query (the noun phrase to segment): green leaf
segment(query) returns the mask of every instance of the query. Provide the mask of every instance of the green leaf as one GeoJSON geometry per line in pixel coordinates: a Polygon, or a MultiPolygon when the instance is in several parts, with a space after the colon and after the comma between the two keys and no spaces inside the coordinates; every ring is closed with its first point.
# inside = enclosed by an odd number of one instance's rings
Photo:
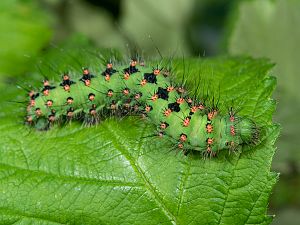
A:
{"type": "Polygon", "coordinates": [[[0,75],[19,75],[26,71],[30,70],[36,56],[49,40],[51,34],[49,26],[49,19],[41,10],[34,1],[10,0],[2,0],[0,4],[0,25],[1,29],[0,38],[0,75]]]}
{"type": "Polygon", "coordinates": [[[300,141],[298,137],[300,132],[298,124],[299,119],[298,114],[300,110],[300,97],[298,89],[300,81],[298,74],[299,67],[300,49],[299,45],[300,35],[300,13],[300,1],[296,0],[268,0],[264,1],[257,0],[253,1],[244,1],[240,3],[234,23],[233,29],[228,42],[228,50],[230,54],[239,55],[247,54],[257,57],[268,57],[278,65],[274,69],[274,73],[278,80],[278,88],[275,97],[278,101],[278,110],[274,118],[283,125],[283,132],[278,144],[278,151],[275,157],[274,167],[284,173],[293,172],[295,167],[300,169],[300,153],[299,149],[300,141]]]}
{"type": "MultiPolygon", "coordinates": [[[[68,22],[69,27],[62,27],[65,29],[71,29],[76,32],[83,33],[89,36],[99,47],[116,48],[120,50],[125,54],[131,53],[135,55],[137,50],[144,57],[155,57],[158,55],[157,48],[164,55],[188,55],[190,51],[185,33],[194,4],[192,1],[170,0],[161,1],[158,5],[157,2],[150,0],[143,0],[143,2],[126,0],[120,4],[121,11],[119,16],[116,21],[117,14],[114,18],[101,8],[90,5],[83,1],[76,1],[66,5],[68,9],[64,15],[68,22]]],[[[113,5],[119,5],[119,1],[114,1],[113,5]]]]}
{"type": "Polygon", "coordinates": [[[274,109],[274,104],[269,98],[274,87],[275,80],[267,74],[272,64],[265,60],[255,60],[248,58],[219,59],[187,59],[184,64],[174,61],[175,73],[185,72],[188,84],[196,81],[200,74],[211,80],[211,87],[218,87],[221,93],[220,104],[232,103],[232,99],[241,99],[242,114],[254,118],[262,128],[260,143],[251,149],[247,145],[243,150],[248,150],[231,155],[222,154],[217,158],[204,160],[199,155],[191,154],[187,156],[173,150],[167,139],[161,139],[157,137],[143,138],[153,133],[153,126],[137,117],[122,119],[111,118],[94,127],[83,127],[77,122],[45,132],[38,132],[23,125],[21,115],[25,113],[25,106],[7,102],[12,100],[17,101],[24,99],[22,91],[7,87],[0,103],[2,111],[0,117],[0,224],[158,224],[269,224],[273,217],[266,215],[268,200],[272,187],[276,181],[277,175],[269,170],[274,152],[274,142],[279,132],[279,126],[271,123],[271,115],[274,109]]]}

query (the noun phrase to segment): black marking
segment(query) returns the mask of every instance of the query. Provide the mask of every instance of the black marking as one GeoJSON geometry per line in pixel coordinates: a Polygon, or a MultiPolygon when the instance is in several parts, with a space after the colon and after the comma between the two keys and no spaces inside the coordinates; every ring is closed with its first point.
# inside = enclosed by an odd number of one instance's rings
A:
{"type": "Polygon", "coordinates": [[[85,82],[87,80],[92,80],[90,79],[95,77],[95,76],[91,74],[83,74],[82,79],[81,77],[80,81],[85,82]]]}
{"type": "Polygon", "coordinates": [[[31,100],[35,100],[40,94],[41,93],[37,93],[31,92],[33,93],[29,93],[30,98],[31,100]]]}
{"type": "Polygon", "coordinates": [[[170,103],[168,104],[168,108],[172,110],[172,111],[179,112],[180,110],[180,105],[176,102],[172,103],[170,103]]]}
{"type": "Polygon", "coordinates": [[[103,76],[109,75],[110,76],[117,72],[118,71],[112,68],[105,68],[107,69],[103,72],[102,73],[103,76]]]}
{"type": "Polygon", "coordinates": [[[42,91],[54,89],[55,87],[56,86],[45,85],[42,90],[42,91]]]}
{"type": "Polygon", "coordinates": [[[132,74],[140,71],[135,67],[137,66],[129,66],[129,67],[124,69],[123,71],[126,73],[132,74]]]}
{"type": "Polygon", "coordinates": [[[132,74],[138,72],[140,71],[136,68],[137,60],[136,58],[132,58],[130,64],[131,65],[127,68],[126,68],[123,70],[125,74],[126,73],[132,74]]]}
{"type": "Polygon", "coordinates": [[[55,86],[51,86],[49,83],[49,80],[47,79],[46,78],[43,82],[44,85],[43,90],[43,91],[46,90],[50,90],[55,88],[55,86]]]}
{"type": "Polygon", "coordinates": [[[144,74],[144,78],[147,82],[151,83],[155,83],[156,85],[157,81],[156,75],[155,75],[152,73],[146,73],[144,74]]]}
{"type": "Polygon", "coordinates": [[[166,89],[159,87],[157,93],[155,93],[159,96],[157,97],[165,100],[168,100],[169,96],[168,94],[169,94],[167,90],[168,89],[166,89]]]}
{"type": "Polygon", "coordinates": [[[71,85],[76,83],[76,82],[69,79],[67,79],[63,80],[60,84],[60,86],[64,86],[67,85],[71,86],[71,85]]]}
{"type": "Polygon", "coordinates": [[[87,73],[88,74],[83,73],[81,80],[80,78],[79,80],[85,83],[86,80],[90,80],[95,77],[94,75],[89,72],[88,68],[84,67],[86,68],[83,68],[83,72],[86,71],[87,73]]]}

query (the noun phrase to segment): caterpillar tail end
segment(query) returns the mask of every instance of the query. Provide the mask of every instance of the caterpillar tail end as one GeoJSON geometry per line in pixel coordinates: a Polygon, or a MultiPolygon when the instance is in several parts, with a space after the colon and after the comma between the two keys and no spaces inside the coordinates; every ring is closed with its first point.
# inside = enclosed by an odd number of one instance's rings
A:
{"type": "Polygon", "coordinates": [[[240,123],[239,125],[240,129],[240,136],[244,144],[250,144],[254,145],[258,144],[260,136],[260,128],[250,119],[243,119],[240,123]]]}

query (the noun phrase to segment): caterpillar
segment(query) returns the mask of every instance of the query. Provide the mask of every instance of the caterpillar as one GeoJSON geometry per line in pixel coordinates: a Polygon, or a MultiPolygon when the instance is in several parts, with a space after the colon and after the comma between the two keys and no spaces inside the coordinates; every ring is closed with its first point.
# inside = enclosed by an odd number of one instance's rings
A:
{"type": "Polygon", "coordinates": [[[43,86],[40,91],[30,90],[29,95],[29,102],[27,108],[26,123],[40,130],[46,130],[55,124],[76,120],[82,121],[88,125],[97,123],[109,116],[141,115],[148,118],[157,128],[157,135],[161,137],[167,136],[174,142],[178,149],[185,151],[199,151],[206,156],[215,156],[221,150],[235,151],[239,146],[256,143],[259,138],[259,129],[253,120],[238,115],[232,108],[225,114],[220,113],[217,106],[210,106],[194,96],[189,95],[184,85],[175,85],[170,76],[171,69],[158,66],[150,67],[145,65],[144,61],[132,58],[129,64],[119,64],[110,59],[105,62],[105,66],[94,67],[92,71],[87,67],[82,68],[83,71],[63,72],[61,82],[52,85],[46,77],[43,82],[43,86]]]}

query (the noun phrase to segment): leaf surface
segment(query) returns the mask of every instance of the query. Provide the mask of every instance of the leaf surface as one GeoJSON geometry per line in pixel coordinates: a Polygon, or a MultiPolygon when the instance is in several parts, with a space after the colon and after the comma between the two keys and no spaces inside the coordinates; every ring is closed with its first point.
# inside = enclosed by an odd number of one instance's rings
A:
{"type": "Polygon", "coordinates": [[[25,112],[25,107],[7,102],[13,99],[20,100],[25,93],[12,87],[7,88],[1,101],[0,128],[0,224],[269,224],[272,218],[266,214],[269,195],[278,175],[269,171],[274,151],[274,142],[279,132],[279,126],[271,123],[271,117],[274,110],[274,102],[269,99],[276,81],[267,74],[272,66],[267,60],[255,60],[248,58],[218,58],[216,59],[188,59],[184,64],[174,61],[174,71],[178,76],[184,72],[192,91],[200,75],[211,82],[211,90],[218,96],[216,89],[220,91],[219,105],[230,105],[233,101],[241,105],[241,114],[253,118],[262,128],[260,143],[251,149],[246,145],[241,152],[230,155],[224,153],[215,158],[205,160],[197,154],[184,155],[174,150],[167,139],[161,139],[157,137],[143,138],[153,133],[155,127],[138,117],[122,118],[124,119],[111,118],[94,127],[84,127],[75,122],[62,127],[58,127],[46,132],[39,132],[22,125],[22,116],[25,112]]]}

